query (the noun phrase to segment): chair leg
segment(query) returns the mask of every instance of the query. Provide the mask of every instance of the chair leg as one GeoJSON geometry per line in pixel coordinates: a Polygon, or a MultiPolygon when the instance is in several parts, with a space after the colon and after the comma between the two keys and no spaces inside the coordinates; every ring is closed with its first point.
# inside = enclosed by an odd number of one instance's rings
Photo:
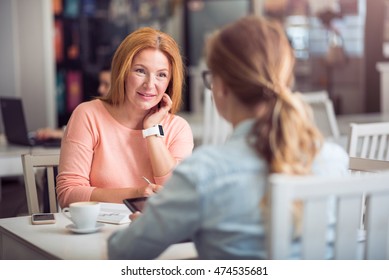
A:
{"type": "Polygon", "coordinates": [[[365,229],[365,219],[366,203],[366,198],[365,193],[362,197],[361,202],[361,212],[360,225],[360,229],[363,230],[365,229]]]}

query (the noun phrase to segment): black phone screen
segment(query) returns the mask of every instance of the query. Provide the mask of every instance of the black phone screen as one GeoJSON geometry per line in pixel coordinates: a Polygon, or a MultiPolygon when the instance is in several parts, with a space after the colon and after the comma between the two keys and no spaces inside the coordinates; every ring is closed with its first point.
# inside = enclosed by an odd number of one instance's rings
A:
{"type": "Polygon", "coordinates": [[[53,220],[55,219],[54,214],[50,213],[43,213],[41,214],[33,214],[32,216],[33,220],[38,221],[53,220]]]}
{"type": "Polygon", "coordinates": [[[32,224],[36,225],[43,224],[54,224],[56,221],[55,217],[53,213],[35,213],[37,214],[32,214],[31,218],[32,224]]]}
{"type": "Polygon", "coordinates": [[[123,202],[132,212],[136,212],[137,211],[142,212],[144,207],[144,205],[148,197],[138,197],[136,198],[132,198],[124,199],[123,202]]]}

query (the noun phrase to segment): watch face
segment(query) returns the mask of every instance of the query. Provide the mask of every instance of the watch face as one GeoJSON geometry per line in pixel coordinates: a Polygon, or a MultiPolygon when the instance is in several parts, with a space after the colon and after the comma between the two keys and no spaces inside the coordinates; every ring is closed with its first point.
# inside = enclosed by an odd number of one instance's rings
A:
{"type": "Polygon", "coordinates": [[[164,136],[164,133],[162,125],[158,125],[160,135],[163,136],[164,136]]]}

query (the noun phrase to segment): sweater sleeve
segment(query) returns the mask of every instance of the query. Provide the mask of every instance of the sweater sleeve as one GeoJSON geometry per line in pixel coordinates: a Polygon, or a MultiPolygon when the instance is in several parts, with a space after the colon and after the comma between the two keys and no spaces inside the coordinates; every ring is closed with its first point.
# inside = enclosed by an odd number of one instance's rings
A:
{"type": "Polygon", "coordinates": [[[59,170],[59,173],[57,177],[57,195],[59,203],[62,207],[64,207],[75,201],[88,201],[94,188],[90,184],[89,174],[93,156],[93,147],[96,141],[95,142],[93,123],[89,120],[87,115],[84,110],[84,106],[79,106],[74,111],[68,123],[61,146],[59,170]]]}

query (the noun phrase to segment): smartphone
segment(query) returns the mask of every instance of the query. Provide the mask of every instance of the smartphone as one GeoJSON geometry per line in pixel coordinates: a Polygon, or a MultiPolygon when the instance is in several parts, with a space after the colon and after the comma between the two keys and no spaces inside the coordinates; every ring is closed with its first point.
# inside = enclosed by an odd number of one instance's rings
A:
{"type": "Polygon", "coordinates": [[[36,214],[32,214],[31,218],[32,224],[36,225],[43,224],[54,224],[56,221],[55,217],[53,213],[38,213],[36,214]]]}
{"type": "Polygon", "coordinates": [[[148,197],[139,197],[135,198],[132,198],[124,199],[123,202],[133,213],[138,211],[141,212],[143,211],[144,205],[148,197]]]}

